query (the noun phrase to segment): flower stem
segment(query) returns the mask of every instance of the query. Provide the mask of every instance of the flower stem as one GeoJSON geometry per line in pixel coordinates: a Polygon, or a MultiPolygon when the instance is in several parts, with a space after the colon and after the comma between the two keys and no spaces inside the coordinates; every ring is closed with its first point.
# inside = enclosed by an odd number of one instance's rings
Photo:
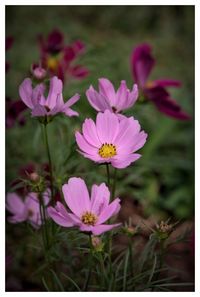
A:
{"type": "Polygon", "coordinates": [[[114,174],[112,187],[111,200],[112,201],[114,199],[116,186],[117,174],[117,170],[115,167],[114,172],[114,174]]]}
{"type": "Polygon", "coordinates": [[[107,177],[107,184],[110,189],[110,170],[109,165],[110,164],[106,163],[107,177]]]}
{"type": "Polygon", "coordinates": [[[47,128],[47,124],[44,124],[44,129],[45,139],[45,143],[48,157],[49,165],[50,175],[50,179],[51,195],[53,201],[53,176],[52,162],[50,153],[49,144],[48,137],[47,128]]]}
{"type": "Polygon", "coordinates": [[[86,280],[83,291],[87,291],[89,283],[91,277],[92,269],[92,239],[90,234],[89,237],[89,243],[90,247],[89,262],[89,268],[86,280]]]}

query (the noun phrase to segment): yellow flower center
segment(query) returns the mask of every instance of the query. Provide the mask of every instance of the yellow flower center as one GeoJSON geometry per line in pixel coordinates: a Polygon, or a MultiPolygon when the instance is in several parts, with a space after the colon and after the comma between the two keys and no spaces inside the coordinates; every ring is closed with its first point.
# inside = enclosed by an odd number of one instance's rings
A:
{"type": "Polygon", "coordinates": [[[98,152],[101,157],[104,158],[109,158],[115,156],[117,154],[116,150],[116,146],[112,144],[111,144],[106,143],[102,145],[98,152]]]}
{"type": "Polygon", "coordinates": [[[97,216],[94,214],[90,212],[87,211],[82,215],[81,220],[82,222],[87,225],[90,225],[94,226],[97,221],[97,216]]]}
{"type": "Polygon", "coordinates": [[[57,61],[59,60],[55,57],[50,56],[49,58],[48,56],[47,63],[47,67],[51,70],[56,70],[58,66],[59,61],[57,61]]]}
{"type": "Polygon", "coordinates": [[[145,88],[150,88],[154,87],[155,83],[152,81],[147,81],[145,86],[147,87],[145,88]]]}

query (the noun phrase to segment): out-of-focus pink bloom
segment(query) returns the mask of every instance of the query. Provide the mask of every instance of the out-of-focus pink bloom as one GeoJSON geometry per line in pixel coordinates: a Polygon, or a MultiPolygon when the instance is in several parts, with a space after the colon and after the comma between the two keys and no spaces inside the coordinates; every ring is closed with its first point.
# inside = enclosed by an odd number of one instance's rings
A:
{"type": "Polygon", "coordinates": [[[64,227],[70,227],[75,226],[79,227],[81,231],[91,232],[95,235],[99,235],[116,227],[121,223],[108,225],[109,224],[104,224],[107,220],[118,213],[120,209],[120,200],[121,199],[117,198],[113,201],[109,205],[110,193],[106,185],[103,183],[98,186],[93,184],[91,191],[91,199],[89,196],[88,190],[86,185],[83,179],[74,177],[69,179],[68,184],[64,184],[62,188],[63,193],[65,201],[72,213],[68,212],[62,203],[58,202],[54,208],[50,206],[47,210],[50,217],[58,224],[64,227]]]}
{"type": "Polygon", "coordinates": [[[105,78],[101,78],[100,80],[99,78],[99,92],[96,91],[92,86],[86,91],[86,95],[88,100],[92,107],[99,111],[103,112],[107,109],[115,113],[119,113],[133,106],[136,101],[138,97],[138,88],[136,84],[134,84],[132,90],[130,91],[127,87],[126,83],[123,79],[116,93],[113,85],[109,80],[105,78]]]}
{"type": "Polygon", "coordinates": [[[103,113],[97,113],[96,125],[92,119],[86,119],[82,127],[82,135],[80,132],[76,132],[75,137],[76,137],[76,141],[80,150],[79,152],[85,157],[94,161],[98,163],[111,163],[112,166],[116,168],[124,168],[128,166],[133,162],[140,158],[142,155],[134,153],[144,145],[146,141],[147,135],[144,131],[140,131],[141,128],[139,122],[132,117],[128,118],[125,117],[120,120],[118,116],[108,110],[103,113]]]}
{"type": "Polygon", "coordinates": [[[43,83],[39,84],[34,88],[32,88],[32,82],[30,78],[26,78],[22,83],[19,88],[19,93],[22,100],[32,111],[31,113],[33,117],[53,116],[59,113],[63,113],[69,117],[74,116],[78,116],[78,113],[70,108],[73,105],[79,100],[80,96],[79,94],[76,94],[72,97],[64,104],[62,93],[63,85],[61,80],[54,76],[50,81],[49,93],[46,99],[44,95],[45,90],[45,86],[43,83]]]}
{"type": "Polygon", "coordinates": [[[67,46],[64,42],[64,35],[59,30],[55,29],[48,35],[47,39],[40,35],[39,38],[39,42],[41,57],[42,67],[47,70],[50,76],[57,75],[63,82],[71,76],[78,79],[82,79],[86,77],[89,73],[88,69],[80,65],[74,65],[75,60],[84,53],[85,47],[82,41],[78,40],[71,44],[67,46]]]}
{"type": "MultiPolygon", "coordinates": [[[[15,193],[9,193],[7,194],[6,205],[6,209],[13,215],[8,217],[8,221],[15,224],[18,223],[22,222],[27,221],[35,228],[39,228],[42,223],[42,219],[40,213],[40,204],[39,202],[37,193],[30,193],[26,196],[24,201],[15,193]]],[[[49,202],[50,198],[50,192],[48,189],[47,191],[43,193],[43,197],[44,205],[47,206],[49,202]]]]}
{"type": "Polygon", "coordinates": [[[149,76],[155,64],[155,60],[152,56],[151,51],[151,46],[148,44],[142,44],[133,49],[131,56],[131,68],[134,80],[142,91],[145,97],[151,101],[155,104],[159,111],[171,117],[181,120],[187,120],[191,118],[187,113],[182,110],[182,108],[178,105],[174,99],[172,99],[170,93],[165,89],[168,87],[180,87],[182,82],[172,79],[160,79],[152,81],[148,81],[149,76]]]}
{"type": "Polygon", "coordinates": [[[47,71],[39,65],[37,64],[32,64],[31,67],[31,73],[35,79],[40,81],[45,79],[47,74],[47,71]]]}
{"type": "Polygon", "coordinates": [[[27,106],[20,100],[15,101],[10,99],[8,96],[6,99],[6,128],[11,128],[17,123],[22,126],[24,125],[26,120],[25,121],[24,113],[23,113],[27,108],[27,106]]]}
{"type": "MultiPolygon", "coordinates": [[[[5,42],[6,51],[7,51],[12,47],[13,43],[14,40],[12,36],[8,36],[7,38],[6,36],[6,44],[5,42]]],[[[6,72],[10,69],[10,65],[9,62],[6,61],[6,72]]]]}

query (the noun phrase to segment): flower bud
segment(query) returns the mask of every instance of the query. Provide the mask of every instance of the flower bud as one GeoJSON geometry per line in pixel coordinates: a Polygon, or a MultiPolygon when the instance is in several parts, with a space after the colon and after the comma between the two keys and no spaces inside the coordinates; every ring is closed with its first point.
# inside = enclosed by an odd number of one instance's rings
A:
{"type": "Polygon", "coordinates": [[[98,252],[102,252],[103,250],[104,244],[101,239],[100,237],[92,236],[92,245],[95,251],[98,252]]]}
{"type": "Polygon", "coordinates": [[[36,80],[43,80],[46,76],[47,73],[45,69],[38,65],[34,65],[34,63],[31,68],[31,72],[33,76],[36,80]]]}

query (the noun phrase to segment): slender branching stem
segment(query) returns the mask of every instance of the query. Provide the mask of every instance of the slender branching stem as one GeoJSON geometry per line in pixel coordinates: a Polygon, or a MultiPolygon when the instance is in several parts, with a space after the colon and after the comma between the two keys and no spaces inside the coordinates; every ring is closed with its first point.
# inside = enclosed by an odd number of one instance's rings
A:
{"type": "Polygon", "coordinates": [[[47,124],[44,124],[44,130],[45,138],[45,142],[47,153],[49,165],[50,175],[50,179],[51,195],[53,201],[53,193],[54,195],[53,190],[54,190],[53,185],[53,173],[52,162],[50,152],[49,146],[48,135],[47,128],[47,124]]]}

